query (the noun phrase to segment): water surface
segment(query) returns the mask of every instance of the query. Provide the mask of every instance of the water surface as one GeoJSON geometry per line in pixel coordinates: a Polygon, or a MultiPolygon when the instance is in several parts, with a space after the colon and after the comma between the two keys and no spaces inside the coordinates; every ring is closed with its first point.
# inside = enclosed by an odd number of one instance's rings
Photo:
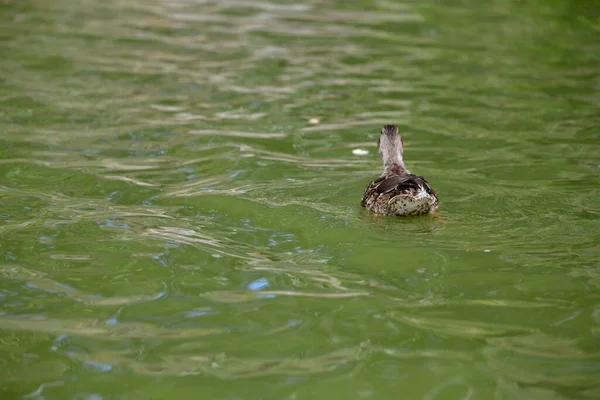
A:
{"type": "Polygon", "coordinates": [[[55,2],[4,1],[1,14],[0,141],[0,391],[2,399],[348,399],[596,399],[600,397],[600,231],[599,170],[600,14],[591,1],[402,1],[352,2],[95,0],[55,2]],[[426,176],[441,198],[441,220],[428,217],[406,219],[374,217],[358,206],[365,185],[382,171],[375,146],[381,124],[397,123],[404,135],[406,164],[414,172],[426,176]],[[367,155],[352,154],[355,149],[369,150],[367,155]]]}

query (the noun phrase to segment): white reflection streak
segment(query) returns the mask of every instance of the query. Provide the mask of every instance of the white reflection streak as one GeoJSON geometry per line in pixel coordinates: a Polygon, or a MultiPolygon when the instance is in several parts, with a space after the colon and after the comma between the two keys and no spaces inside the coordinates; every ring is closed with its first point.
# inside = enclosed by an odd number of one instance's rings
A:
{"type": "Polygon", "coordinates": [[[164,296],[164,291],[157,294],[130,296],[124,297],[120,296],[107,298],[94,296],[87,292],[72,287],[47,277],[47,274],[18,266],[8,266],[0,270],[0,274],[7,279],[11,279],[22,280],[32,287],[33,289],[50,293],[61,293],[67,296],[73,300],[91,306],[108,306],[132,304],[156,300],[164,296]]]}
{"type": "Polygon", "coordinates": [[[269,260],[265,257],[259,259],[259,255],[252,256],[248,253],[238,254],[233,253],[227,250],[238,248],[240,244],[230,245],[224,242],[233,242],[228,239],[224,239],[220,240],[210,236],[202,235],[195,231],[188,229],[173,227],[160,227],[148,229],[143,235],[170,241],[199,247],[214,254],[236,258],[254,262],[264,262],[269,260]],[[210,250],[206,249],[203,245],[208,246],[210,250]]]}
{"type": "Polygon", "coordinates": [[[283,291],[262,291],[257,293],[257,297],[268,295],[276,295],[295,296],[304,297],[327,298],[342,298],[364,296],[370,296],[370,293],[364,292],[335,293],[315,293],[305,292],[283,291]]]}
{"type": "Polygon", "coordinates": [[[141,181],[136,179],[123,176],[111,175],[104,175],[103,177],[106,179],[123,181],[144,187],[157,187],[160,185],[141,181]]]}
{"type": "MultiPolygon", "coordinates": [[[[308,275],[311,279],[318,282],[327,283],[333,287],[339,290],[346,291],[350,289],[344,287],[339,279],[317,270],[299,270],[295,269],[293,272],[300,274],[308,275]]],[[[263,267],[259,266],[252,269],[259,271],[264,270],[278,273],[287,272],[289,271],[271,267],[263,267]]]]}
{"type": "Polygon", "coordinates": [[[446,387],[459,385],[467,387],[467,393],[460,398],[462,400],[467,400],[471,399],[474,393],[473,388],[465,383],[463,377],[458,376],[450,379],[436,386],[430,390],[425,394],[424,400],[433,400],[439,397],[438,396],[446,387]]]}
{"type": "Polygon", "coordinates": [[[148,323],[136,322],[121,322],[115,325],[107,325],[105,320],[91,319],[65,319],[37,317],[6,317],[0,316],[0,329],[14,331],[28,331],[61,335],[68,335],[80,337],[89,337],[118,342],[126,338],[180,339],[185,338],[191,338],[221,333],[225,330],[221,328],[189,328],[175,329],[167,328],[148,323]]]}
{"type": "Polygon", "coordinates": [[[208,129],[206,130],[193,130],[189,131],[190,134],[201,135],[213,135],[234,137],[255,138],[269,139],[274,138],[283,138],[287,137],[287,134],[281,133],[270,133],[248,132],[234,131],[230,131],[214,130],[208,129]]]}
{"type": "Polygon", "coordinates": [[[64,381],[55,381],[57,382],[52,382],[41,384],[38,388],[38,389],[33,392],[23,396],[22,398],[26,399],[27,398],[37,398],[42,394],[44,389],[47,387],[55,387],[64,385],[64,381]]]}

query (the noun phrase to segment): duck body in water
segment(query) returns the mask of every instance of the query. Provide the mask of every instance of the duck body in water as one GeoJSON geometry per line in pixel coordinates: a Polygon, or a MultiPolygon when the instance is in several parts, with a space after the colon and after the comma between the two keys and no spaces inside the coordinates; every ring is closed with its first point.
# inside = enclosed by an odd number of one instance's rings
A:
{"type": "Polygon", "coordinates": [[[361,205],[374,213],[387,216],[413,216],[434,213],[439,206],[439,201],[437,196],[426,180],[421,176],[411,174],[406,168],[403,161],[403,142],[396,125],[384,125],[378,142],[379,152],[383,160],[384,168],[382,176],[368,185],[363,195],[361,205]]]}

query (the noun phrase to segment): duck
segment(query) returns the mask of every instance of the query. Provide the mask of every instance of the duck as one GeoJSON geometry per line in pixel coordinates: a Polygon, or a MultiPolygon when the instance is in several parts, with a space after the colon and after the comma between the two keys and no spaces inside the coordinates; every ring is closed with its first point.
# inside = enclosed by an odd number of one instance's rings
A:
{"type": "Polygon", "coordinates": [[[413,174],[406,168],[403,159],[404,143],[396,125],[383,125],[378,142],[379,153],[382,159],[384,168],[383,173],[379,178],[369,183],[363,194],[361,206],[378,215],[389,216],[414,216],[430,214],[437,215],[436,211],[439,207],[439,199],[427,180],[421,176],[413,174]]]}

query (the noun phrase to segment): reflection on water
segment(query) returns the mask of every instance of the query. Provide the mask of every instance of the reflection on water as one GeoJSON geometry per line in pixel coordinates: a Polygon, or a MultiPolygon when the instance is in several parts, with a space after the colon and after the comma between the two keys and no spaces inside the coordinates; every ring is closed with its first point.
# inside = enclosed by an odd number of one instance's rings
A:
{"type": "Polygon", "coordinates": [[[7,1],[2,14],[4,56],[0,78],[0,347],[3,352],[0,398],[198,398],[352,398],[467,399],[594,399],[600,397],[597,337],[600,332],[598,190],[598,13],[593,7],[566,0],[552,2],[405,2],[165,1],[58,2],[42,4],[7,1]],[[442,200],[442,218],[395,219],[372,216],[358,206],[363,189],[382,170],[375,146],[381,124],[397,122],[404,135],[406,161],[435,186],[442,200]]]}

